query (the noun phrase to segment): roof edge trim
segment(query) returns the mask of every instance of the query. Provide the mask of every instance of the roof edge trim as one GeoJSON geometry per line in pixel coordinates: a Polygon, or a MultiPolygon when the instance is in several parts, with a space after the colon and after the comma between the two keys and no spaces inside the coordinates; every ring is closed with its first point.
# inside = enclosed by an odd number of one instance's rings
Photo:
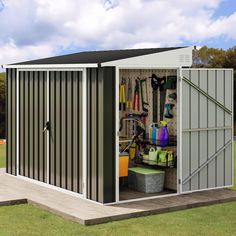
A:
{"type": "Polygon", "coordinates": [[[13,68],[18,69],[35,69],[39,68],[42,69],[59,68],[57,69],[62,68],[62,69],[65,68],[97,68],[98,66],[98,64],[96,63],[93,63],[89,64],[41,64],[23,65],[2,65],[2,68],[7,69],[13,68]]]}

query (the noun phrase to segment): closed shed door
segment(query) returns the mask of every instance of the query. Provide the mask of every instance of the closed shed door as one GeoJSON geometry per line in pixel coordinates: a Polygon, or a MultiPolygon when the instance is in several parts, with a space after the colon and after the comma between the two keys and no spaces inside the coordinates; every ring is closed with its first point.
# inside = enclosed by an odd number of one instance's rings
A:
{"type": "Polygon", "coordinates": [[[76,192],[82,193],[82,126],[82,71],[51,71],[49,74],[49,99],[50,97],[49,106],[50,133],[49,164],[49,183],[56,186],[76,192]]]}
{"type": "Polygon", "coordinates": [[[56,186],[79,193],[82,193],[82,106],[82,71],[20,71],[19,74],[19,175],[27,177],[56,186]],[[47,121],[49,125],[46,126],[47,121]]]}
{"type": "Polygon", "coordinates": [[[39,71],[35,72],[31,71],[20,71],[19,74],[19,174],[23,176],[27,177],[44,182],[46,182],[47,178],[47,136],[45,132],[43,132],[43,127],[46,121],[47,117],[47,75],[45,71],[39,71]]]}
{"type": "Polygon", "coordinates": [[[181,176],[182,192],[185,192],[232,185],[233,172],[232,133],[232,120],[233,101],[232,97],[233,77],[233,71],[225,69],[183,69],[182,73],[182,155],[181,176]]]}

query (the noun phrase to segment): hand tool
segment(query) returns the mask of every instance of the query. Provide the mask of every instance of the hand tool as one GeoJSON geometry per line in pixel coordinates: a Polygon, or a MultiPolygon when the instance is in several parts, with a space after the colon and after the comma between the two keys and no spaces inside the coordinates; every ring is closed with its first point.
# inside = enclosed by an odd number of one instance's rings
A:
{"type": "Polygon", "coordinates": [[[149,112],[148,111],[147,107],[144,106],[149,106],[148,99],[147,83],[147,79],[146,78],[144,79],[139,79],[140,83],[141,95],[142,106],[142,110],[145,112],[149,112]],[[146,98],[146,102],[144,99],[144,93],[143,95],[144,91],[143,88],[143,84],[145,84],[145,90],[146,98]]]}
{"type": "Polygon", "coordinates": [[[166,119],[167,118],[172,119],[173,118],[173,114],[171,114],[171,111],[175,105],[170,103],[166,103],[165,105],[166,111],[164,115],[166,119]]]}
{"type": "Polygon", "coordinates": [[[139,84],[140,86],[139,81],[137,78],[135,81],[135,84],[134,96],[133,103],[133,110],[135,110],[136,108],[135,109],[136,105],[136,101],[137,101],[137,110],[140,111],[140,97],[139,90],[140,92],[139,84]]]}
{"type": "Polygon", "coordinates": [[[123,104],[123,109],[125,112],[126,108],[126,103],[125,92],[125,88],[126,82],[124,78],[123,77],[120,85],[120,97],[119,110],[122,110],[122,106],[123,104]]]}
{"type": "Polygon", "coordinates": [[[127,109],[132,109],[132,85],[130,77],[128,82],[127,97],[127,107],[126,105],[127,109]]]}
{"type": "Polygon", "coordinates": [[[156,74],[152,74],[152,76],[148,78],[151,78],[151,84],[153,91],[153,121],[155,124],[158,120],[158,103],[157,99],[158,95],[158,88],[165,83],[166,77],[161,77],[161,78],[156,76],[156,74]]]}

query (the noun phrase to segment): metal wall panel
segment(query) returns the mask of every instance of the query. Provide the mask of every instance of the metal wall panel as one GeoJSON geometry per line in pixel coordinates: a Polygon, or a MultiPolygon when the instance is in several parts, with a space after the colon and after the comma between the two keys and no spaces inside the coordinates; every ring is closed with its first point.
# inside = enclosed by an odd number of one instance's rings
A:
{"type": "Polygon", "coordinates": [[[183,78],[182,87],[183,91],[182,118],[183,116],[182,125],[183,129],[182,138],[182,182],[183,180],[182,189],[183,192],[209,188],[227,186],[232,184],[232,114],[226,109],[233,110],[232,103],[232,91],[233,75],[231,70],[217,69],[218,70],[192,69],[182,69],[183,78]]]}
{"type": "Polygon", "coordinates": [[[50,140],[49,171],[50,174],[49,183],[62,188],[76,192],[81,193],[83,188],[82,181],[82,72],[78,71],[52,71],[49,73],[50,85],[50,100],[49,102],[50,106],[49,110],[50,112],[49,116],[50,120],[50,140]]]}
{"type": "Polygon", "coordinates": [[[42,71],[20,71],[19,74],[19,138],[19,174],[23,176],[38,180],[46,183],[47,173],[47,169],[46,160],[47,158],[46,133],[43,133],[43,128],[46,121],[46,108],[45,104],[47,100],[46,93],[46,72],[42,71]]]}
{"type": "Polygon", "coordinates": [[[115,68],[111,67],[97,68],[87,70],[87,120],[88,118],[87,127],[87,152],[88,156],[87,175],[87,198],[104,203],[115,201],[115,68]]]}
{"type": "Polygon", "coordinates": [[[16,69],[7,69],[7,77],[6,75],[7,81],[7,115],[6,119],[7,123],[7,145],[6,150],[7,148],[6,168],[6,172],[10,174],[16,175],[16,79],[17,73],[16,69]]]}

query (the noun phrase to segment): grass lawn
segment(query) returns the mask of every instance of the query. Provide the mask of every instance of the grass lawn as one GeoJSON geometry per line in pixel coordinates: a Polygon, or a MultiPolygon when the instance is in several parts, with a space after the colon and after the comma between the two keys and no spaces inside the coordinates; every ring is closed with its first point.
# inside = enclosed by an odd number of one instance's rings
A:
{"type": "Polygon", "coordinates": [[[139,218],[136,218],[99,225],[91,226],[88,227],[62,219],[62,218],[30,205],[20,205],[16,206],[0,207],[0,235],[8,236],[13,235],[22,235],[26,236],[31,235],[46,235],[55,236],[66,235],[70,236],[75,235],[103,235],[101,236],[122,235],[128,236],[135,235],[159,235],[163,236],[172,235],[178,236],[207,235],[215,236],[222,235],[235,235],[236,229],[236,215],[235,211],[236,207],[236,202],[232,202],[213,206],[198,208],[176,212],[139,218]]]}
{"type": "Polygon", "coordinates": [[[0,144],[0,168],[7,166],[6,165],[6,145],[4,144],[0,144]]]}
{"type": "MultiPolygon", "coordinates": [[[[202,235],[227,235],[235,235],[236,229],[236,202],[230,202],[211,206],[192,209],[182,211],[131,219],[93,226],[86,227],[76,223],[67,220],[43,210],[30,205],[21,205],[4,207],[0,207],[0,235],[8,236],[13,235],[22,235],[26,236],[30,235],[60,235],[93,235],[110,235],[123,235],[127,236],[132,235],[158,235],[162,236],[169,235],[179,235],[183,236],[202,235]]],[[[5,149],[4,145],[0,145],[0,166],[5,165],[3,160],[5,149]]],[[[235,153],[235,173],[236,171],[236,152],[235,153]]],[[[236,150],[236,142],[234,145],[236,150]]]]}

